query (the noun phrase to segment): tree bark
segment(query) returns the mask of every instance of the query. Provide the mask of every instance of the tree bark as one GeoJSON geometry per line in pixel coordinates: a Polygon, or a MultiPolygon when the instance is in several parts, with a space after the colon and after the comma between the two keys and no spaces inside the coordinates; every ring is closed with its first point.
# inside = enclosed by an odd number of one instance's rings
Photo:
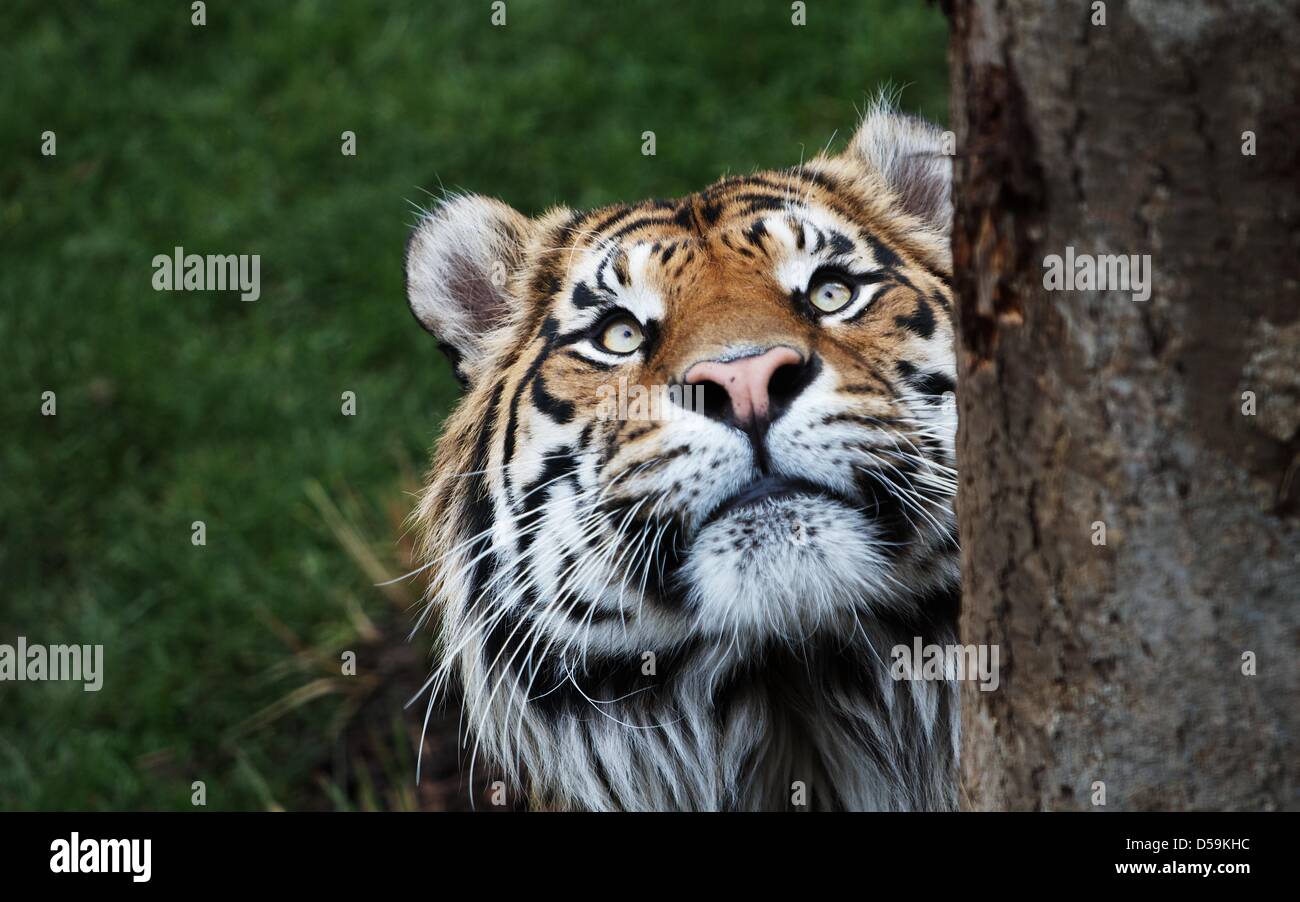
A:
{"type": "Polygon", "coordinates": [[[959,302],[959,512],[964,585],[963,642],[998,645],[1002,680],[994,692],[963,684],[962,804],[975,809],[1120,809],[1265,809],[1297,807],[1297,641],[1300,630],[1300,152],[1300,22],[1291,0],[1111,0],[1104,25],[1093,24],[1095,5],[1084,0],[948,0],[956,138],[954,264],[959,302]],[[1074,253],[1150,255],[1152,294],[1144,303],[1130,291],[1044,290],[1045,257],[1074,253]],[[1256,155],[1243,154],[1243,132],[1255,133],[1256,155]]]}

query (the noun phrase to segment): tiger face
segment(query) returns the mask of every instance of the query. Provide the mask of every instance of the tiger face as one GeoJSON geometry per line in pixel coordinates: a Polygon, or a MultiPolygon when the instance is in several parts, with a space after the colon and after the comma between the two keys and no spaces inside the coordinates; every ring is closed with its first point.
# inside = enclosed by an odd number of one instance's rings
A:
{"type": "Polygon", "coordinates": [[[943,807],[949,803],[956,709],[944,687],[896,683],[880,670],[891,642],[951,635],[957,579],[954,495],[955,367],[949,274],[947,170],[935,128],[880,108],[869,115],[847,151],[790,169],[727,178],[690,197],[528,218],[499,202],[471,195],[452,199],[420,220],[407,250],[410,307],[451,358],[468,392],[448,422],[416,513],[441,637],[439,676],[461,680],[471,732],[506,776],[529,782],[536,797],[558,807],[639,808],[785,807],[792,779],[821,787],[817,807],[943,807]]]}

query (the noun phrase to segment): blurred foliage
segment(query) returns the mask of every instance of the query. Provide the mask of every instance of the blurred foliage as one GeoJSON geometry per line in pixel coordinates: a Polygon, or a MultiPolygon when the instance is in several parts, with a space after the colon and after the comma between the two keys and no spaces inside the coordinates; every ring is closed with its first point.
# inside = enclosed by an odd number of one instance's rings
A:
{"type": "MultiPolygon", "coordinates": [[[[404,308],[401,257],[415,208],[454,188],[498,195],[527,213],[692,192],[722,174],[791,163],[846,139],[869,94],[885,83],[904,88],[903,106],[944,119],[946,26],[935,6],[915,0],[810,0],[806,27],[791,26],[789,2],[508,2],[508,26],[492,28],[484,2],[207,2],[207,25],[191,26],[189,2],[97,3],[8,0],[0,9],[1,67],[0,278],[0,642],[103,643],[106,675],[99,694],[72,684],[0,683],[0,808],[189,808],[192,780],[206,781],[209,807],[414,807],[413,786],[412,750],[394,724],[399,698],[368,726],[378,743],[340,740],[339,723],[385,693],[371,682],[354,691],[336,673],[341,649],[357,650],[361,675],[401,671],[419,688],[428,643],[404,644],[418,585],[384,596],[373,571],[400,574],[407,558],[397,536],[429,444],[457,392],[441,357],[404,308]],[[181,245],[190,253],[261,254],[262,299],[244,304],[235,293],[157,293],[150,288],[152,258],[181,245]],[[341,755],[389,756],[402,784],[393,794],[336,784],[322,771],[341,755]],[[58,416],[40,416],[40,394],[57,392],[58,416]],[[340,415],[342,391],[357,392],[358,416],[340,415]],[[640,155],[642,131],[657,132],[657,157],[640,155]],[[44,131],[57,133],[57,157],[39,154],[44,131]],[[342,131],[357,133],[357,156],[340,154],[342,131]],[[207,546],[191,545],[192,521],[206,522],[207,546]]],[[[400,715],[418,726],[422,704],[400,715]]]]}

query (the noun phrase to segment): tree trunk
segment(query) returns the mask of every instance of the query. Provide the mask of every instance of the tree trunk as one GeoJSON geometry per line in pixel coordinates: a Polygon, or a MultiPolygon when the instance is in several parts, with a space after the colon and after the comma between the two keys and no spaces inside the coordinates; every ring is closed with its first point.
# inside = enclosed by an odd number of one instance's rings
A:
{"type": "Polygon", "coordinates": [[[994,692],[963,684],[963,804],[975,809],[1116,809],[1264,809],[1297,807],[1297,639],[1300,634],[1300,266],[1300,23],[1292,0],[1113,0],[1104,4],[1105,25],[1092,23],[1100,4],[1074,0],[949,0],[956,145],[954,260],[959,301],[959,512],[964,569],[963,642],[998,645],[1002,680],[994,692]],[[1150,254],[1150,300],[1137,301],[1134,290],[1045,290],[1046,257],[1150,254]]]}

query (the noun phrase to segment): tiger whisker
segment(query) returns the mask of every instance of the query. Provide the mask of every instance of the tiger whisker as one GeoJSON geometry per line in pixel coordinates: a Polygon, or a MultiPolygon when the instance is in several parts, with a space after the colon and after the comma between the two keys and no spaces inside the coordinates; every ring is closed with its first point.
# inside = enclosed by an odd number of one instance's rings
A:
{"type": "MultiPolygon", "coordinates": [[[[486,703],[480,708],[484,713],[483,718],[486,719],[486,712],[490,710],[494,699],[505,678],[523,646],[522,641],[504,667],[500,668],[501,673],[488,696],[486,703]]],[[[511,641],[527,618],[521,617],[510,634],[503,642],[501,649],[494,658],[485,668],[485,672],[490,675],[496,668],[501,656],[509,646],[511,641]]],[[[510,610],[513,605],[513,599],[498,603],[503,612],[510,610]]],[[[602,494],[614,486],[613,480],[601,489],[602,494]]],[[[514,595],[520,594],[521,587],[515,587],[514,595]]],[[[525,641],[529,634],[525,633],[525,641]]]]}

